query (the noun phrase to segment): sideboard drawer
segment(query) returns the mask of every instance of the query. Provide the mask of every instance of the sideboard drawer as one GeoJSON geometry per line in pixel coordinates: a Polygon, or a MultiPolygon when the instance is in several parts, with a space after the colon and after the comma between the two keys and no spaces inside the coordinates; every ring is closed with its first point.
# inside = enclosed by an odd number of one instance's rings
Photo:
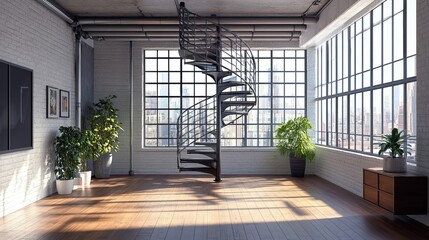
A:
{"type": "Polygon", "coordinates": [[[394,178],[392,177],[387,176],[383,175],[379,175],[379,189],[385,192],[392,194],[394,193],[394,178]]]}
{"type": "Polygon", "coordinates": [[[394,212],[394,199],[393,195],[380,191],[379,194],[379,206],[384,208],[389,211],[394,212]]]}
{"type": "Polygon", "coordinates": [[[364,184],[371,186],[375,188],[378,188],[378,174],[376,173],[365,170],[364,171],[364,184]]]}
{"type": "Polygon", "coordinates": [[[364,199],[365,199],[375,204],[378,204],[378,193],[377,189],[374,188],[370,186],[366,185],[364,185],[364,199]]]}

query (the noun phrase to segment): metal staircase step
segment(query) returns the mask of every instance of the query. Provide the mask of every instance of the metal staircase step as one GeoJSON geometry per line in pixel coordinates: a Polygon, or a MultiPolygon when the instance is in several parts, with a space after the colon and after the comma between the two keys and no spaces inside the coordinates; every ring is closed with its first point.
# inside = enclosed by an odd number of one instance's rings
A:
{"type": "Polygon", "coordinates": [[[230,115],[246,115],[249,113],[245,111],[238,111],[226,110],[222,112],[222,118],[223,118],[230,115]]]}
{"type": "Polygon", "coordinates": [[[216,142],[209,142],[199,141],[201,142],[196,142],[193,144],[197,145],[201,145],[209,147],[213,149],[216,149],[216,142]]]}
{"type": "Polygon", "coordinates": [[[210,157],[214,159],[216,156],[216,151],[212,149],[188,149],[187,152],[189,154],[199,154],[204,155],[210,157]]]}
{"type": "Polygon", "coordinates": [[[182,49],[180,50],[179,51],[179,56],[184,59],[199,61],[204,61],[208,60],[212,61],[216,61],[216,49],[208,49],[208,51],[193,52],[188,50],[182,49]]]}
{"type": "Polygon", "coordinates": [[[195,61],[191,62],[187,62],[186,64],[195,65],[193,66],[197,67],[203,71],[212,71],[217,69],[217,64],[212,62],[202,61],[195,61]]]}
{"type": "Polygon", "coordinates": [[[181,160],[180,158],[180,163],[191,163],[200,164],[211,168],[215,168],[216,166],[216,161],[212,159],[196,158],[182,158],[181,160]]]}
{"type": "Polygon", "coordinates": [[[223,101],[230,98],[234,97],[238,97],[243,96],[241,97],[247,96],[252,94],[252,92],[248,90],[243,90],[245,91],[233,91],[223,92],[219,95],[221,95],[221,101],[223,101]]]}
{"type": "Polygon", "coordinates": [[[223,112],[226,108],[233,106],[252,106],[256,105],[256,101],[225,101],[221,102],[221,108],[223,112]]]}
{"type": "Polygon", "coordinates": [[[226,81],[228,82],[224,82],[218,83],[217,87],[219,92],[223,92],[226,89],[231,87],[244,86],[247,84],[243,82],[231,81],[226,81]]]}
{"type": "Polygon", "coordinates": [[[230,76],[232,73],[228,71],[204,71],[203,73],[208,75],[212,77],[215,81],[219,81],[218,80],[223,78],[227,76],[230,76]]]}
{"type": "Polygon", "coordinates": [[[178,169],[180,170],[178,171],[182,172],[186,171],[201,172],[211,174],[215,176],[216,176],[216,170],[215,168],[211,168],[205,167],[207,168],[201,167],[197,168],[197,167],[188,168],[182,167],[178,169]]]}

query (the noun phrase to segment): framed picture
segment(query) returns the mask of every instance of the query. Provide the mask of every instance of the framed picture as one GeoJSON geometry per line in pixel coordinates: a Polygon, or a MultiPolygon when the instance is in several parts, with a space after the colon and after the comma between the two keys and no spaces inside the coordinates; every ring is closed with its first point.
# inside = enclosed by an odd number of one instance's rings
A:
{"type": "Polygon", "coordinates": [[[58,118],[59,116],[59,89],[48,86],[47,87],[47,118],[58,118]]]}
{"type": "Polygon", "coordinates": [[[60,117],[65,118],[69,118],[70,116],[70,95],[69,91],[61,90],[60,91],[60,117]]]}

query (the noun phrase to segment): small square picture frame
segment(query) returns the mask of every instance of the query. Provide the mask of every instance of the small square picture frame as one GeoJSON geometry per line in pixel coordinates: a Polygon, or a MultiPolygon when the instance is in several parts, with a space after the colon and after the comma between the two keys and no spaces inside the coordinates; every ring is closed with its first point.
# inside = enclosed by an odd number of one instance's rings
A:
{"type": "Polygon", "coordinates": [[[60,90],[60,111],[59,111],[61,119],[62,118],[69,118],[70,116],[70,92],[65,90],[60,90]]]}
{"type": "Polygon", "coordinates": [[[47,105],[46,108],[47,118],[58,118],[59,116],[59,108],[60,104],[59,100],[60,100],[59,94],[59,90],[60,89],[49,86],[47,86],[46,95],[47,97],[46,101],[47,105]]]}

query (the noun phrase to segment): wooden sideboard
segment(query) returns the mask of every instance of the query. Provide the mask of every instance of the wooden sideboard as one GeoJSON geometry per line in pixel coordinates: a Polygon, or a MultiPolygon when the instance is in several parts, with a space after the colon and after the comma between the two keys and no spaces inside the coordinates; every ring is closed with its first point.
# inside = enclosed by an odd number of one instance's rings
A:
{"type": "Polygon", "coordinates": [[[363,198],[368,201],[377,205],[391,212],[396,215],[404,215],[427,214],[427,176],[420,176],[408,173],[391,173],[385,172],[380,168],[368,168],[363,170],[363,198]]]}

